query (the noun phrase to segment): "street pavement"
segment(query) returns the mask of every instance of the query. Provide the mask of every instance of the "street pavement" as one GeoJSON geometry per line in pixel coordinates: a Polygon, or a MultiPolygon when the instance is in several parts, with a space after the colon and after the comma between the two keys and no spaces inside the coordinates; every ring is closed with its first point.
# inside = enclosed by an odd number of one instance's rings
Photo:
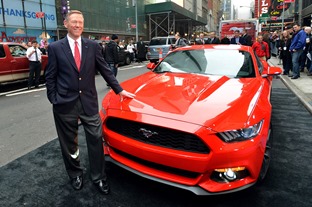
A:
{"type": "MultiPolygon", "coordinates": [[[[295,94],[310,113],[312,114],[312,76],[307,76],[307,69],[305,69],[305,71],[300,73],[300,78],[296,79],[292,79],[286,75],[281,75],[280,77],[283,83],[295,94]]],[[[272,66],[277,66],[283,68],[281,63],[277,57],[273,57],[267,61],[272,66]]]]}

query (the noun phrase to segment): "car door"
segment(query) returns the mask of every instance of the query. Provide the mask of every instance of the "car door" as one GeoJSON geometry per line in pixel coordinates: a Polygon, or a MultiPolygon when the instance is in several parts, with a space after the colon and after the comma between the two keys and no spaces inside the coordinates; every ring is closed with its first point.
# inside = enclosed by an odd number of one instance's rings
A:
{"type": "Polygon", "coordinates": [[[17,80],[25,78],[27,78],[29,73],[29,61],[27,57],[26,58],[26,53],[27,49],[20,45],[11,44],[13,45],[8,45],[12,56],[13,58],[13,60],[11,60],[11,68],[13,80],[17,80]]]}
{"type": "Polygon", "coordinates": [[[13,78],[12,77],[11,68],[10,57],[5,54],[4,45],[0,44],[0,66],[1,64],[0,71],[0,83],[10,81],[12,81],[13,78]]]}

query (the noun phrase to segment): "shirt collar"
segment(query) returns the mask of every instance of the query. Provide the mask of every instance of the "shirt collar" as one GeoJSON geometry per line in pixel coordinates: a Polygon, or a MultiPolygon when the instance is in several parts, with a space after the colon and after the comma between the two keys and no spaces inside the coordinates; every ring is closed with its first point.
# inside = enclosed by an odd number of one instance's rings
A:
{"type": "Polygon", "coordinates": [[[70,45],[74,45],[75,43],[73,42],[77,41],[78,42],[78,46],[82,45],[81,44],[81,37],[80,37],[76,40],[75,40],[70,37],[69,36],[67,33],[67,38],[68,40],[70,45]]]}

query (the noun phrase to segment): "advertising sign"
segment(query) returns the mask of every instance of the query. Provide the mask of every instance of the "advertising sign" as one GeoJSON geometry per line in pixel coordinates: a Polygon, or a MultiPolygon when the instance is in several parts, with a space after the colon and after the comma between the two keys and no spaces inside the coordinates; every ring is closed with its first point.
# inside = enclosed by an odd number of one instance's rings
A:
{"type": "Polygon", "coordinates": [[[44,12],[46,23],[46,28],[55,30],[57,28],[57,24],[55,6],[55,1],[42,0],[42,11],[40,9],[39,0],[24,0],[24,11],[23,9],[22,0],[3,0],[3,8],[0,7],[0,27],[3,27],[5,18],[6,27],[23,27],[27,26],[27,28],[42,29],[42,19],[36,17],[36,13],[38,12],[44,12]],[[5,15],[3,20],[3,13],[5,15]],[[24,20],[25,17],[25,22],[24,20]]]}

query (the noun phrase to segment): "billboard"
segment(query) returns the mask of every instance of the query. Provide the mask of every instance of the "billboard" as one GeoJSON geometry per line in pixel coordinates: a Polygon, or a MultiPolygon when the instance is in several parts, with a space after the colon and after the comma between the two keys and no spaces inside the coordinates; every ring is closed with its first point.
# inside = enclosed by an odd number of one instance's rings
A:
{"type": "Polygon", "coordinates": [[[44,12],[45,14],[46,29],[51,29],[55,30],[57,27],[57,21],[55,8],[55,1],[47,0],[41,0],[42,4],[42,10],[40,7],[40,0],[24,0],[24,10],[23,5],[21,0],[3,0],[3,8],[0,7],[0,27],[4,27],[4,19],[7,27],[24,27],[36,29],[43,29],[43,23],[41,19],[36,17],[36,12],[44,12]],[[4,18],[2,17],[4,13],[4,18]]]}

